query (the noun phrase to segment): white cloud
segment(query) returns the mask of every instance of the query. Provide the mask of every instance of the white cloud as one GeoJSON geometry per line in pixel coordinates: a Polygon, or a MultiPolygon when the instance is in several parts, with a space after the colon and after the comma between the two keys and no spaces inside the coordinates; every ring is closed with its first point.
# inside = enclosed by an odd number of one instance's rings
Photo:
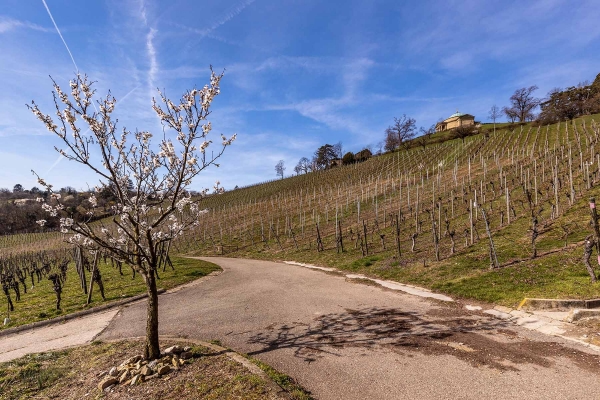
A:
{"type": "Polygon", "coordinates": [[[6,17],[0,16],[0,33],[4,33],[21,28],[30,29],[42,32],[48,33],[54,30],[50,28],[46,28],[36,24],[26,21],[22,21],[6,17]]]}
{"type": "Polygon", "coordinates": [[[158,30],[151,28],[146,37],[146,47],[150,65],[148,72],[148,82],[150,90],[153,92],[155,88],[155,80],[159,70],[157,59],[157,55],[155,47],[153,41],[156,34],[158,30]]]}
{"type": "Polygon", "coordinates": [[[203,36],[207,36],[221,26],[224,25],[242,12],[246,8],[256,1],[254,0],[243,0],[233,6],[229,9],[209,27],[204,29],[187,28],[203,36]]]}

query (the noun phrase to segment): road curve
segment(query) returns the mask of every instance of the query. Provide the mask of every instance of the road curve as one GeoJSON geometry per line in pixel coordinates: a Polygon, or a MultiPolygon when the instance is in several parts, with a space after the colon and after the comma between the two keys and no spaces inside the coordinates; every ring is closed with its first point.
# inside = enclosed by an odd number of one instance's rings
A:
{"type": "MultiPolygon", "coordinates": [[[[446,304],[347,280],[341,276],[276,262],[221,258],[202,258],[223,267],[222,273],[180,290],[160,296],[160,334],[221,341],[224,345],[258,358],[293,377],[319,399],[594,399],[600,398],[600,356],[586,349],[567,344],[558,339],[524,329],[479,313],[466,311],[457,304],[446,304]]],[[[109,339],[144,335],[146,303],[136,303],[122,309],[98,338],[109,339]]]]}

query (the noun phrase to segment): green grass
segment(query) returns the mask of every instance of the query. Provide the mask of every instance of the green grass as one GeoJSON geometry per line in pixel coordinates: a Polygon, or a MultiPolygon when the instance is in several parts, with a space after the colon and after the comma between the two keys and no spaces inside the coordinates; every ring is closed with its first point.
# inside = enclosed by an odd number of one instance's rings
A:
{"type": "Polygon", "coordinates": [[[525,297],[574,298],[600,298],[600,285],[592,284],[582,261],[583,252],[582,241],[592,233],[588,200],[592,195],[600,200],[600,142],[597,137],[599,115],[590,115],[567,122],[539,127],[534,124],[497,124],[495,134],[491,124],[482,126],[481,133],[462,140],[453,138],[449,131],[433,134],[425,148],[417,146],[374,157],[365,162],[302,175],[208,197],[202,200],[202,206],[212,210],[203,219],[199,228],[179,243],[183,251],[217,255],[213,248],[219,244],[228,249],[226,256],[276,260],[293,260],[427,287],[453,296],[515,306],[525,297]],[[469,206],[476,197],[479,208],[483,204],[489,220],[500,269],[491,270],[485,223],[478,208],[474,212],[476,233],[473,244],[465,245],[465,231],[469,242],[470,213],[469,206]],[[537,258],[532,260],[531,215],[526,189],[538,202],[534,209],[538,216],[537,258]],[[389,223],[400,210],[405,219],[400,218],[401,257],[396,256],[394,243],[396,228],[389,223]],[[440,216],[441,234],[439,240],[441,261],[435,261],[432,228],[440,216]],[[338,253],[335,241],[336,221],[341,221],[345,252],[338,253]],[[446,216],[451,230],[455,231],[456,253],[451,255],[451,238],[444,236],[446,216]],[[358,233],[367,237],[369,254],[365,257],[356,241],[358,233]],[[554,170],[558,170],[559,215],[555,214],[554,170]],[[318,252],[316,248],[316,224],[326,250],[318,252]],[[416,252],[410,251],[410,236],[418,230],[416,252]],[[510,188],[510,222],[507,214],[505,184],[510,188]],[[572,205],[570,198],[571,175],[575,197],[572,205]],[[587,171],[593,179],[591,190],[587,188],[587,171]],[[296,241],[288,232],[289,225],[293,227],[296,241]],[[273,238],[277,231],[282,247],[273,238]],[[385,237],[386,249],[382,245],[380,237],[385,237]]]}
{"type": "MultiPolygon", "coordinates": [[[[146,288],[141,276],[138,274],[132,279],[131,269],[123,265],[122,271],[124,275],[120,275],[117,269],[101,262],[99,266],[104,284],[106,301],[102,300],[98,288],[94,286],[91,306],[85,306],[87,298],[80,286],[79,279],[73,265],[70,265],[62,294],[61,310],[57,311],[55,307],[56,297],[49,280],[43,279],[25,294],[21,292],[21,301],[16,303],[13,290],[11,295],[15,309],[10,315],[11,323],[7,326],[0,326],[0,329],[17,326],[55,317],[141,294],[146,292],[146,288]]],[[[214,264],[199,260],[180,257],[173,257],[174,271],[169,266],[165,272],[159,271],[160,280],[156,282],[159,288],[169,289],[204,276],[221,268],[214,264]]],[[[3,318],[7,315],[7,301],[3,294],[0,298],[0,308],[3,318]]],[[[89,285],[90,274],[88,272],[87,277],[89,285]]],[[[31,284],[30,279],[27,286],[31,284]]]]}
{"type": "Polygon", "coordinates": [[[69,351],[55,352],[43,353],[27,356],[8,363],[0,364],[0,399],[6,399],[29,398],[38,392],[44,389],[52,386],[55,382],[69,372],[69,367],[60,363],[61,358],[67,355],[69,351]]]}
{"type": "Polygon", "coordinates": [[[313,400],[313,398],[308,391],[297,384],[293,378],[276,370],[267,364],[254,358],[244,355],[248,359],[266,373],[269,377],[272,380],[276,383],[289,394],[291,399],[298,400],[313,400]]]}
{"type": "Polygon", "coordinates": [[[540,220],[540,226],[547,222],[547,227],[537,240],[538,258],[531,259],[530,237],[528,232],[530,221],[525,217],[518,218],[508,225],[494,231],[493,239],[501,265],[515,263],[495,270],[490,269],[487,238],[484,231],[480,233],[481,239],[474,244],[466,247],[462,238],[457,239],[456,254],[450,257],[447,238],[441,250],[442,261],[432,261],[430,237],[420,237],[417,242],[417,253],[408,252],[409,241],[402,241],[403,254],[399,261],[388,240],[388,250],[384,251],[375,238],[370,243],[370,255],[363,257],[360,248],[356,248],[353,243],[346,242],[344,254],[336,252],[333,238],[324,238],[326,250],[318,253],[314,245],[309,249],[306,245],[298,250],[288,245],[282,252],[272,244],[270,249],[248,247],[231,255],[238,257],[244,257],[274,260],[290,260],[337,268],[345,271],[422,286],[459,298],[472,299],[515,307],[524,297],[565,298],[587,299],[600,297],[600,283],[592,284],[582,261],[583,252],[581,246],[573,247],[574,243],[581,242],[590,232],[588,227],[589,215],[586,198],[582,197],[555,221],[545,217],[540,220]],[[564,232],[558,228],[561,224],[573,224],[577,227],[568,237],[569,247],[564,248],[564,232]]]}

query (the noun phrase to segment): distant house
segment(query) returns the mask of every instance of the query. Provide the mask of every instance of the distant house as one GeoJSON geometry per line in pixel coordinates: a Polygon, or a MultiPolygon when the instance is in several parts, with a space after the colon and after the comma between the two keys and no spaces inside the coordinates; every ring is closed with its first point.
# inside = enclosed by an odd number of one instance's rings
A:
{"type": "Polygon", "coordinates": [[[442,121],[437,123],[435,127],[436,132],[444,131],[456,128],[462,126],[475,125],[474,117],[473,115],[461,113],[457,111],[457,112],[452,115],[446,119],[442,121]]]}
{"type": "Polygon", "coordinates": [[[329,167],[331,168],[335,167],[340,166],[343,164],[341,158],[335,158],[331,160],[330,163],[329,167]]]}
{"type": "Polygon", "coordinates": [[[26,205],[26,204],[34,201],[34,199],[26,198],[24,199],[15,199],[14,202],[15,205],[21,207],[26,205]]]}

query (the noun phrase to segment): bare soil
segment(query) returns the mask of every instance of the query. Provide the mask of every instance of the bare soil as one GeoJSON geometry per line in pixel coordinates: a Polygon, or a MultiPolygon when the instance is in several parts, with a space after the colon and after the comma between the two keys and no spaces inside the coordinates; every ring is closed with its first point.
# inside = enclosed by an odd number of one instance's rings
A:
{"type": "Polygon", "coordinates": [[[577,337],[582,340],[597,346],[600,346],[600,319],[596,318],[586,318],[576,322],[571,328],[569,334],[577,337]]]}
{"type": "Polygon", "coordinates": [[[142,352],[142,342],[137,340],[107,343],[96,342],[88,346],[79,347],[63,351],[34,354],[9,362],[0,364],[0,399],[73,399],[94,398],[117,399],[221,399],[276,399],[281,398],[272,384],[268,385],[263,377],[252,373],[246,368],[223,353],[204,347],[192,344],[165,340],[160,344],[165,347],[175,344],[191,346],[195,357],[179,369],[157,379],[153,379],[135,386],[127,385],[117,385],[101,393],[97,386],[101,379],[101,375],[125,360],[142,352]]]}

